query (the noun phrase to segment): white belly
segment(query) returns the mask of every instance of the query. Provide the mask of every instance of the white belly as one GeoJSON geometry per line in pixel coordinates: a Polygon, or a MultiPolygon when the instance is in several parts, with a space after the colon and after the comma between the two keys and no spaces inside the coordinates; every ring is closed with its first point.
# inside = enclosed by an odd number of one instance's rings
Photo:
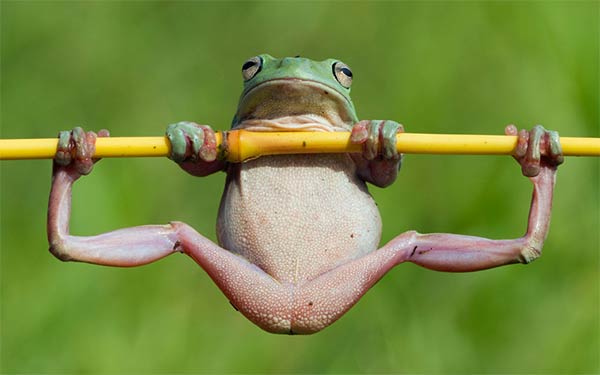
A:
{"type": "Polygon", "coordinates": [[[287,155],[263,157],[230,167],[227,184],[222,198],[218,222],[218,235],[221,246],[244,257],[281,282],[300,283],[305,280],[312,279],[346,261],[376,249],[380,241],[381,223],[379,212],[363,181],[357,178],[353,161],[346,154],[322,155],[287,155]]]}

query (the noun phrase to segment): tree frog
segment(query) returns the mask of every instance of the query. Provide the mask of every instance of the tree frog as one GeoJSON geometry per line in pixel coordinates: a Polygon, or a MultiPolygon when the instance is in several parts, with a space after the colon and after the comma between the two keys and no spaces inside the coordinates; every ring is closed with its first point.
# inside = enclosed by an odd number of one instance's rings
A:
{"type": "Polygon", "coordinates": [[[96,136],[109,136],[107,131],[85,132],[80,128],[60,133],[54,164],[48,216],[48,236],[51,253],[61,260],[127,267],[147,264],[177,252],[186,254],[204,269],[238,311],[267,332],[289,334],[310,334],[324,329],[343,315],[381,278],[396,265],[409,262],[434,270],[454,272],[474,271],[515,263],[528,263],[539,256],[548,231],[556,169],[563,159],[557,133],[536,125],[531,131],[519,130],[513,125],[506,127],[505,134],[519,136],[514,156],[534,186],[526,234],[517,239],[497,240],[455,234],[404,232],[378,249],[382,225],[377,206],[368,191],[366,182],[385,187],[396,179],[402,157],[395,149],[395,136],[404,129],[398,123],[388,120],[358,120],[350,95],[353,73],[347,65],[336,59],[316,61],[300,57],[275,58],[264,54],[247,60],[242,67],[244,86],[231,128],[252,131],[350,131],[352,142],[362,145],[362,153],[265,156],[242,163],[227,163],[218,152],[214,131],[208,126],[184,121],[167,127],[167,133],[172,145],[170,158],[192,175],[204,176],[221,170],[228,174],[217,220],[218,245],[200,234],[187,224],[175,221],[164,225],[150,225],[118,230],[94,236],[74,236],[69,233],[71,191],[74,181],[92,171],[96,136]]]}

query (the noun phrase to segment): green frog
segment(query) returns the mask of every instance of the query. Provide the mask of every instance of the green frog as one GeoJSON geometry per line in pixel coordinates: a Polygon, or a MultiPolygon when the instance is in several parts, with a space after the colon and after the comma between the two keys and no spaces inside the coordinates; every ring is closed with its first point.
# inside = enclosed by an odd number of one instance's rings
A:
{"type": "Polygon", "coordinates": [[[148,225],[118,230],[94,236],[72,236],[69,231],[72,184],[80,177],[90,173],[95,162],[94,151],[96,137],[109,135],[106,129],[96,133],[78,128],[60,133],[54,165],[48,217],[48,237],[52,254],[62,260],[126,267],[146,264],[178,252],[186,254],[204,269],[237,310],[265,331],[288,334],[312,334],[332,324],[354,305],[374,284],[396,265],[409,262],[434,270],[454,272],[474,271],[515,263],[528,263],[539,256],[548,231],[556,171],[563,158],[557,133],[538,126],[529,131],[508,125],[504,134],[518,136],[518,145],[513,155],[533,184],[533,195],[526,234],[520,238],[500,240],[453,234],[423,234],[413,231],[402,233],[380,248],[381,220],[377,207],[367,188],[367,182],[384,188],[395,181],[402,159],[396,148],[396,135],[404,130],[401,124],[390,120],[359,120],[349,94],[354,75],[349,66],[336,59],[316,61],[301,57],[276,58],[265,54],[248,59],[242,66],[244,86],[231,128],[252,131],[351,131],[350,142],[362,145],[362,152],[354,154],[326,154],[265,156],[241,163],[227,163],[217,146],[215,134],[211,127],[190,122],[168,125],[166,133],[172,145],[170,158],[188,173],[198,177],[224,170],[227,176],[217,221],[218,245],[200,234],[189,225],[176,221],[163,225],[148,225]]]}

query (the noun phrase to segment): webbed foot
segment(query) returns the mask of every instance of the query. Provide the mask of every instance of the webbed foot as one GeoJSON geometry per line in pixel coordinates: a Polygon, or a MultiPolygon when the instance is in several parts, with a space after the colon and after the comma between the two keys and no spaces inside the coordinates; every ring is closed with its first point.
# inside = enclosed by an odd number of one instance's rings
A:
{"type": "Polygon", "coordinates": [[[99,160],[94,158],[96,137],[109,137],[109,130],[100,130],[97,135],[94,131],[85,132],[81,127],[75,127],[73,130],[60,132],[58,138],[57,152],[54,158],[54,174],[59,169],[64,169],[71,175],[77,178],[82,175],[86,175],[90,173],[95,162],[99,160]]]}
{"type": "Polygon", "coordinates": [[[513,156],[521,166],[523,175],[529,177],[535,177],[539,175],[542,168],[548,168],[552,170],[556,170],[557,166],[563,163],[564,159],[559,139],[558,132],[545,129],[542,125],[535,125],[529,132],[525,129],[518,131],[515,125],[508,125],[505,129],[505,135],[513,135],[518,137],[517,146],[513,154],[513,156]]]}

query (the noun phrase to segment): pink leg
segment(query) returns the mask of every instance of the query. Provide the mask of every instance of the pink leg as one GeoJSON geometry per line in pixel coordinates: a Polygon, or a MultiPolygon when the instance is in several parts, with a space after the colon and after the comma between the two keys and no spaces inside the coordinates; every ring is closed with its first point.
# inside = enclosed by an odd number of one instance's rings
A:
{"type": "Polygon", "coordinates": [[[528,223],[528,228],[525,236],[517,239],[505,240],[493,240],[475,237],[450,234],[430,234],[418,235],[406,260],[430,269],[453,272],[473,271],[490,268],[513,263],[529,263],[541,255],[543,243],[548,233],[552,203],[553,188],[555,181],[555,168],[546,167],[535,177],[530,178],[534,184],[534,188],[528,223]]]}
{"type": "Polygon", "coordinates": [[[302,285],[296,287],[293,300],[292,327],[293,332],[302,333],[309,333],[317,331],[332,323],[357,302],[361,296],[393,267],[405,261],[409,261],[430,269],[455,272],[474,271],[520,262],[527,263],[539,256],[548,231],[553,188],[555,180],[556,167],[543,167],[537,177],[530,178],[534,185],[534,189],[526,236],[521,238],[506,240],[496,240],[453,234],[419,234],[415,232],[407,232],[397,237],[380,249],[363,257],[340,266],[302,285]]]}
{"type": "Polygon", "coordinates": [[[316,332],[333,323],[349,309],[386,273],[397,264],[408,261],[433,269],[447,271],[473,271],[518,262],[528,262],[539,254],[548,229],[554,170],[544,169],[534,179],[534,193],[527,234],[523,238],[511,240],[496,240],[449,234],[419,234],[410,231],[397,237],[381,249],[337,267],[314,279],[298,285],[281,283],[245,259],[219,247],[185,224],[176,222],[162,226],[146,226],[121,230],[90,237],[76,237],[68,234],[71,186],[74,180],[67,171],[58,171],[54,177],[48,222],[49,236],[52,252],[63,260],[72,260],[119,266],[134,266],[148,263],[180,250],[194,259],[209,275],[239,311],[260,327],[270,332],[307,334],[316,332]]]}
{"type": "Polygon", "coordinates": [[[527,263],[539,256],[548,230],[555,173],[555,168],[547,167],[541,170],[538,176],[531,178],[534,188],[527,233],[524,237],[510,240],[496,240],[452,234],[419,234],[415,232],[407,232],[397,237],[379,250],[339,266],[314,279],[298,285],[282,284],[246,260],[218,247],[183,223],[174,223],[183,251],[192,257],[211,277],[238,310],[257,325],[270,332],[307,334],[316,332],[333,323],[349,309],[382,277],[393,267],[407,260],[430,269],[445,271],[475,271],[520,262],[527,263]]]}
{"type": "Polygon", "coordinates": [[[233,305],[262,327],[273,332],[290,332],[292,290],[291,286],[281,284],[260,269],[243,258],[224,250],[183,223],[173,223],[166,225],[150,225],[118,230],[94,236],[84,237],[69,235],[72,184],[81,176],[73,166],[63,166],[55,165],[49,204],[47,228],[51,252],[58,258],[64,261],[78,261],[104,265],[129,267],[147,264],[178,251],[183,251],[201,265],[230,299],[233,305]]]}
{"type": "Polygon", "coordinates": [[[390,268],[404,260],[404,252],[398,250],[410,248],[408,244],[414,239],[415,233],[410,231],[396,238],[392,246],[388,246],[355,260],[342,265],[314,279],[298,285],[281,283],[247,260],[219,247],[199,234],[185,223],[174,223],[183,251],[195,260],[208,274],[229,299],[233,306],[253,322],[267,331],[275,333],[298,334],[310,334],[321,330],[334,322],[356,303],[390,268]]]}
{"type": "Polygon", "coordinates": [[[538,124],[531,131],[519,130],[513,125],[505,127],[505,134],[518,136],[517,146],[513,156],[521,165],[523,174],[529,177],[534,186],[527,231],[523,237],[510,240],[492,240],[474,237],[449,234],[432,234],[418,235],[406,260],[434,270],[456,272],[480,270],[518,262],[528,263],[540,256],[549,228],[553,192],[557,166],[564,161],[557,132],[548,131],[538,124]]]}
{"type": "MultiPolygon", "coordinates": [[[[183,251],[195,260],[210,276],[238,310],[255,323],[267,331],[281,333],[293,333],[295,285],[282,284],[245,259],[221,248],[198,233],[186,224],[176,222],[166,225],[153,225],[122,229],[94,236],[81,237],[69,235],[69,225],[72,184],[79,177],[64,169],[58,169],[54,173],[50,198],[48,218],[48,235],[51,252],[58,258],[65,261],[78,261],[104,265],[129,267],[147,264],[178,251],[183,251]]],[[[319,327],[323,327],[331,323],[341,314],[337,314],[334,319],[329,319],[328,323],[320,322],[319,327]]],[[[312,323],[310,332],[320,330],[312,323]]],[[[317,283],[316,288],[324,287],[317,283]]],[[[331,308],[336,308],[335,303],[331,308]]]]}
{"type": "Polygon", "coordinates": [[[390,246],[348,263],[302,285],[285,284],[281,283],[247,260],[220,247],[199,234],[191,227],[183,223],[176,222],[166,225],[152,225],[123,229],[94,236],[82,237],[69,235],[69,225],[72,184],[80,176],[60,168],[54,173],[50,198],[48,220],[48,235],[51,252],[60,259],[115,266],[137,266],[152,262],[181,250],[192,258],[206,271],[235,307],[249,319],[265,330],[276,333],[311,333],[316,332],[331,324],[356,303],[361,296],[393,266],[403,260],[396,248],[409,248],[408,241],[414,237],[413,232],[399,237],[394,242],[394,247],[390,246]]]}
{"type": "Polygon", "coordinates": [[[71,236],[68,232],[72,184],[81,175],[76,169],[91,165],[89,157],[77,168],[55,166],[48,216],[48,235],[52,253],[61,259],[120,266],[134,266],[148,263],[180,250],[192,257],[207,272],[236,308],[252,321],[267,331],[279,333],[314,333],[334,322],[358,301],[360,297],[393,267],[407,260],[428,268],[446,271],[472,271],[519,262],[528,262],[538,257],[549,226],[552,194],[555,178],[556,167],[543,166],[536,177],[531,177],[534,187],[527,232],[523,238],[508,240],[496,240],[449,234],[420,234],[410,231],[397,237],[379,250],[339,266],[314,279],[298,285],[281,283],[247,260],[223,249],[199,234],[186,224],[176,222],[162,226],[145,226],[121,230],[90,237],[71,236]]]}
{"type": "Polygon", "coordinates": [[[71,260],[104,265],[119,266],[125,267],[146,264],[173,253],[176,249],[177,237],[171,225],[151,225],[119,230],[95,236],[83,237],[69,235],[69,222],[71,206],[71,192],[73,183],[79,176],[63,168],[56,168],[53,178],[49,204],[47,229],[50,251],[58,258],[62,260],[71,260]]]}

